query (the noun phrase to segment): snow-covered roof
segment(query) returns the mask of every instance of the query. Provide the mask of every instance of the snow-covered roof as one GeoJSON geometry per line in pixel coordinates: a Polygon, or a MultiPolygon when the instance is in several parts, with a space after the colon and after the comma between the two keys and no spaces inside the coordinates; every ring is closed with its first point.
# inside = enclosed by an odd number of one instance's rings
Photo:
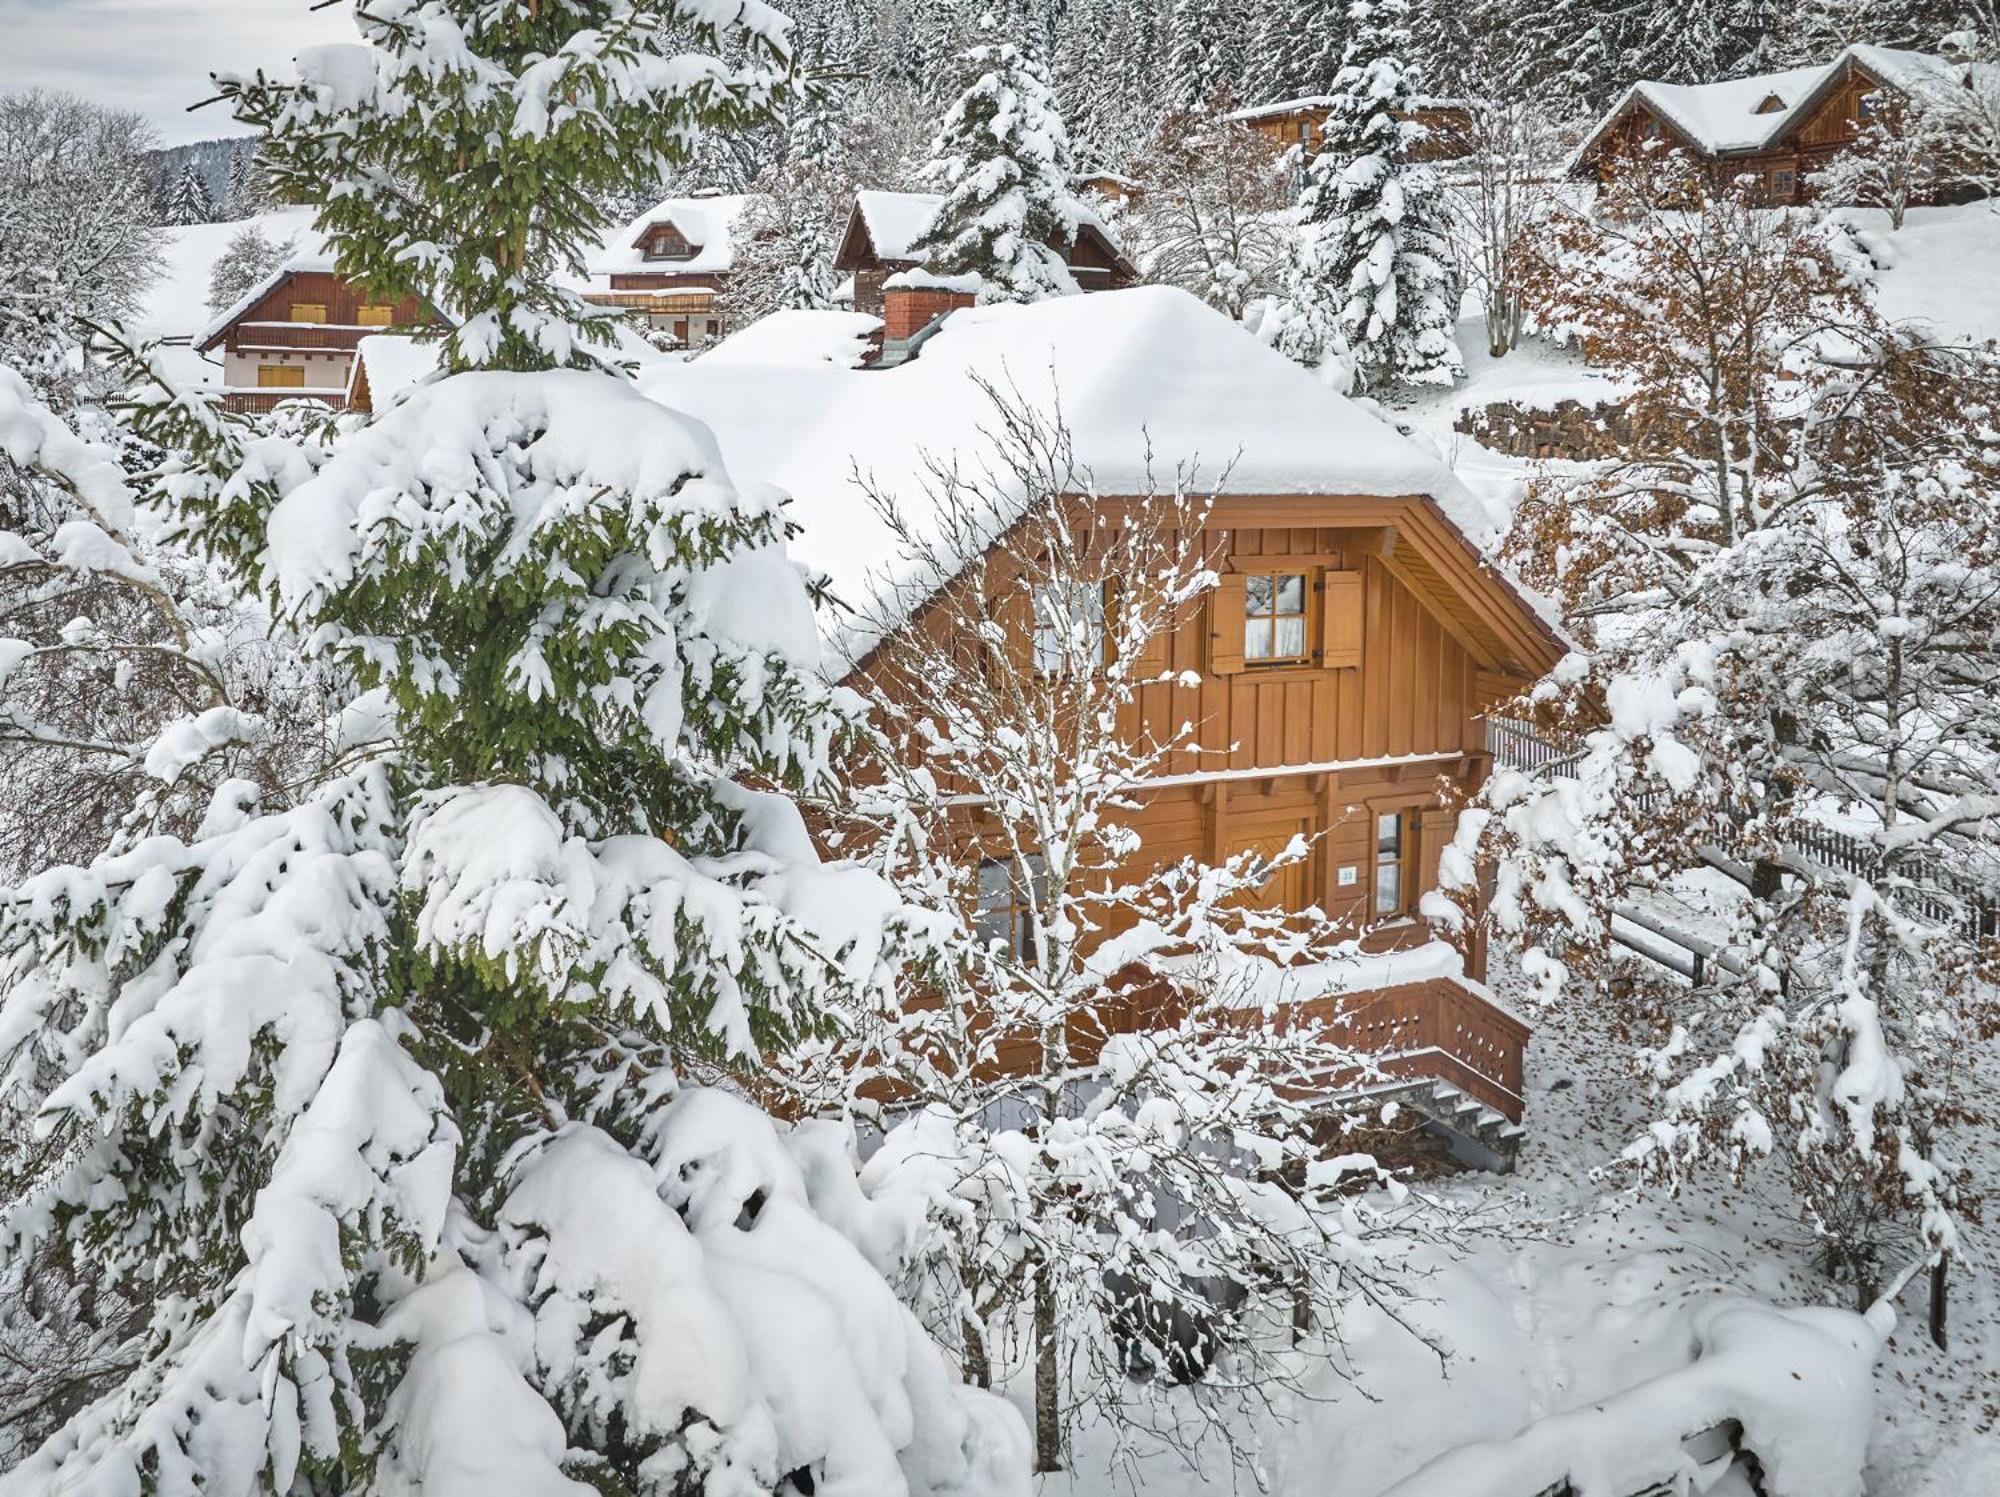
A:
{"type": "MultiPolygon", "coordinates": [[[[916,257],[912,246],[931,224],[944,200],[943,194],[868,189],[858,192],[850,223],[858,216],[877,259],[888,262],[913,262],[916,257]]],[[[1122,257],[1123,252],[1105,219],[1097,213],[1089,201],[1072,200],[1077,228],[1093,230],[1111,253],[1122,257]]],[[[846,264],[846,244],[842,245],[840,264],[846,264]]]]}
{"type": "Polygon", "coordinates": [[[359,381],[365,374],[371,405],[376,410],[386,409],[397,396],[436,370],[439,344],[405,335],[371,334],[359,340],[348,384],[348,400],[352,401],[359,381]]]}
{"type": "Polygon", "coordinates": [[[1787,134],[1852,63],[1886,84],[1911,92],[1950,85],[1963,76],[1964,66],[1934,54],[1860,43],[1851,45],[1826,64],[1706,84],[1680,85],[1644,80],[1632,84],[1610,108],[1571,160],[1578,163],[1634,101],[1644,103],[1706,154],[1723,155],[1767,149],[1787,134]],[[1775,97],[1779,108],[1764,108],[1775,97]]]}
{"type": "Polygon", "coordinates": [[[744,193],[665,198],[629,222],[603,244],[590,261],[590,272],[598,276],[644,272],[679,274],[724,274],[734,267],[734,225],[753,197],[744,193]],[[642,249],[649,230],[664,224],[673,226],[694,250],[693,256],[684,259],[647,260],[642,249]]]}
{"type": "MultiPolygon", "coordinates": [[[[1307,95],[1233,110],[1221,116],[1226,120],[1248,122],[1306,112],[1328,112],[1337,101],[1333,95],[1307,95]]],[[[1468,102],[1461,98],[1437,96],[1417,96],[1410,101],[1415,109],[1464,108],[1468,102]]]]}
{"type": "Polygon", "coordinates": [[[788,309],[767,314],[727,337],[699,357],[705,369],[725,365],[859,368],[871,335],[882,325],[879,317],[850,311],[815,311],[788,309]]]}
{"type": "Polygon", "coordinates": [[[293,256],[272,271],[229,307],[209,321],[193,339],[195,348],[204,349],[221,337],[258,302],[294,275],[302,273],[332,273],[335,269],[335,262],[329,253],[301,253],[293,256]]]}
{"type": "Polygon", "coordinates": [[[913,259],[911,247],[931,223],[943,201],[943,194],[934,193],[863,190],[856,194],[856,205],[877,256],[883,260],[913,259]]]}
{"type": "MultiPolygon", "coordinates": [[[[735,483],[770,482],[793,496],[793,518],[804,528],[793,552],[829,577],[837,596],[858,605],[899,579],[896,546],[855,479],[859,472],[905,507],[923,508],[929,459],[952,460],[971,473],[995,462],[994,407],[981,382],[990,382],[1041,412],[1059,412],[1070,433],[1079,469],[1099,494],[1132,496],[1173,485],[1177,468],[1187,467],[1201,490],[1244,495],[1432,496],[1446,519],[1476,545],[1491,538],[1489,513],[1435,457],[1184,291],[1142,287],[1024,305],[998,305],[955,312],[925,344],[920,358],[890,369],[850,371],[820,359],[773,355],[764,363],[712,355],[640,372],[647,394],[706,423],[714,432],[735,483]]],[[[784,333],[813,348],[854,326],[850,313],[797,313],[784,333]]],[[[851,660],[866,650],[870,640],[841,641],[851,660]]]]}

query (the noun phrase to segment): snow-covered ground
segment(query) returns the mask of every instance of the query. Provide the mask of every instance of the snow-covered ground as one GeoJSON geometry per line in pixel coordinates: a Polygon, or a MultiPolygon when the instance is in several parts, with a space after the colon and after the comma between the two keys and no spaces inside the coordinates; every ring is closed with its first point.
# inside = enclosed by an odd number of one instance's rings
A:
{"type": "Polygon", "coordinates": [[[1851,227],[1877,268],[1873,277],[1878,307],[1891,318],[1919,323],[1945,339],[1979,341],[2000,339],[2000,201],[1991,200],[1950,207],[1910,209],[1901,230],[1891,230],[1886,212],[1863,209],[1840,209],[1835,218],[1851,227]]]}
{"type": "MultiPolygon", "coordinates": [[[[1472,1442],[1503,1439],[1547,1417],[1589,1408],[1691,1364],[1705,1321],[1733,1303],[1852,1309],[1849,1293],[1817,1273],[1805,1244],[1755,1188],[1713,1180],[1676,1198],[1629,1188],[1607,1171],[1644,1121],[1644,1106],[1600,1014],[1580,1001],[1541,1015],[1528,1060],[1526,1138],[1514,1176],[1461,1175],[1441,1188],[1444,1198],[1485,1218],[1486,1232],[1461,1253],[1430,1251],[1430,1278],[1412,1320],[1451,1351],[1445,1360],[1376,1312],[1357,1312],[1343,1330],[1357,1382],[1326,1366],[1265,1432],[1270,1457],[1262,1478],[1283,1497],[1380,1497],[1438,1455],[1472,1442]]],[[[1874,1377],[1876,1413],[1868,1438],[1867,1491],[1875,1497],[1963,1497],[2000,1491],[2000,1303],[1990,1248],[1978,1242],[1953,1277],[1951,1351],[1938,1353],[1923,1331],[1924,1288],[1909,1288],[1874,1377]]],[[[1176,1497],[1230,1490],[1232,1475],[1220,1457],[1200,1471],[1166,1451],[1114,1468],[1109,1440],[1087,1440],[1074,1473],[1043,1480],[1043,1497],[1102,1497],[1121,1490],[1176,1497]]],[[[1786,1365],[1815,1343],[1777,1335],[1770,1342],[1771,1371],[1781,1384],[1825,1371],[1818,1357],[1786,1365]]],[[[1821,1389],[1831,1407],[1820,1438],[1831,1450],[1865,1405],[1839,1406],[1835,1391],[1821,1389]]],[[[1237,1489],[1254,1490],[1249,1472],[1234,1472],[1237,1489]]],[[[1829,1497],[1835,1487],[1785,1487],[1829,1497]]],[[[1747,1490],[1723,1484],[1716,1497],[1747,1490]]]]}

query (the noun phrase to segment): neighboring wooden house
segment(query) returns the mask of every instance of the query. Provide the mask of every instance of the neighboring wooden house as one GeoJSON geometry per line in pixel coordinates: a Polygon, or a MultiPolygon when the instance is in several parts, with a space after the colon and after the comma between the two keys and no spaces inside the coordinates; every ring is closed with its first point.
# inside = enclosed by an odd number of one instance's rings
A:
{"type": "MultiPolygon", "coordinates": [[[[1600,120],[1571,159],[1571,175],[1605,181],[1637,153],[1672,147],[1703,163],[1716,187],[1747,179],[1757,200],[1777,206],[1802,204],[1814,197],[1812,178],[1857,138],[1885,96],[1920,97],[1969,86],[1979,65],[1932,54],[1858,44],[1849,47],[1828,64],[1710,84],[1674,85],[1645,81],[1633,84],[1600,120]]],[[[1949,185],[1939,195],[1945,201],[1964,200],[1964,191],[1949,185]]]]}
{"type": "MultiPolygon", "coordinates": [[[[941,194],[865,190],[857,194],[835,258],[835,269],[852,276],[854,311],[882,315],[884,286],[891,276],[922,269],[911,247],[929,227],[943,201],[941,194]]],[[[1081,289],[1088,292],[1114,289],[1134,283],[1138,273],[1099,220],[1092,218],[1081,223],[1074,242],[1066,245],[1053,240],[1081,289]]]]}
{"type": "Polygon", "coordinates": [[[1127,206],[1142,196],[1144,191],[1142,184],[1131,178],[1111,171],[1097,171],[1078,175],[1072,178],[1071,185],[1075,190],[1093,197],[1108,207],[1115,209],[1127,206]]]}
{"type": "MultiPolygon", "coordinates": [[[[882,372],[842,369],[817,356],[761,365],[735,360],[658,366],[641,379],[649,393],[709,425],[736,480],[768,480],[792,494],[798,557],[829,575],[837,595],[858,597],[895,555],[895,544],[853,486],[858,471],[907,502],[921,503],[923,463],[950,458],[986,471],[993,411],[979,381],[1005,378],[1022,399],[1060,409],[1100,511],[1125,524],[1157,475],[1193,463],[1200,488],[1218,487],[1208,536],[1223,577],[1205,605],[1158,645],[1174,681],[1145,687],[1127,730],[1170,738],[1180,723],[1198,724],[1201,748],[1173,756],[1133,817],[1148,861],[1278,850],[1297,834],[1314,840],[1312,857],[1272,878],[1263,897],[1276,910],[1317,911],[1365,935],[1369,951],[1342,993],[1352,1034],[1383,1054],[1387,1071],[1445,1085],[1495,1115],[1519,1121],[1526,1026],[1479,985],[1480,954],[1467,977],[1417,913],[1456,823],[1451,796],[1474,791],[1491,767],[1484,713],[1551,669],[1565,647],[1533,601],[1481,557],[1485,514],[1441,464],[1195,299],[1164,287],[1103,296],[958,311],[926,342],[922,357],[882,372]]],[[[976,915],[995,930],[1016,917],[1003,861],[976,915]]],[[[885,667],[874,640],[847,641],[847,680],[860,684],[885,667]]],[[[968,803],[962,820],[967,858],[981,857],[982,812],[968,803]]]]}
{"type": "MultiPolygon", "coordinates": [[[[1317,156],[1323,147],[1324,122],[1335,100],[1330,96],[1306,96],[1231,111],[1225,118],[1245,124],[1267,136],[1283,149],[1297,148],[1305,161],[1317,156]]],[[[1447,99],[1421,99],[1408,117],[1426,127],[1425,133],[1412,145],[1411,158],[1422,161],[1452,160],[1466,155],[1470,148],[1471,111],[1463,101],[1447,99]]]]}
{"type": "Polygon", "coordinates": [[[747,195],[715,194],[670,198],[652,206],[612,238],[590,266],[591,280],[585,299],[598,304],[630,310],[641,323],[689,348],[700,349],[726,335],[725,317],[719,300],[736,263],[738,222],[752,198],[747,195]]]}
{"type": "Polygon", "coordinates": [[[443,320],[418,297],[384,298],[338,277],[328,260],[295,259],[270,275],[194,338],[195,349],[207,356],[219,353],[225,407],[241,411],[265,411],[288,399],[313,399],[337,409],[347,406],[359,342],[369,335],[443,320]]]}

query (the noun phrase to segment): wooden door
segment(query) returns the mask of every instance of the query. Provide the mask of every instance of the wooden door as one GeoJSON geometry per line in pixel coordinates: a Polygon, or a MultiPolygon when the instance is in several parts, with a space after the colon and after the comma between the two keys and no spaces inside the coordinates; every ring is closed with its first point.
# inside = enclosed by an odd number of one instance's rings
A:
{"type": "MultiPolygon", "coordinates": [[[[1231,825],[1227,853],[1231,858],[1250,851],[1267,860],[1276,858],[1296,836],[1310,840],[1315,832],[1311,815],[1257,821],[1247,825],[1239,823],[1231,825]]],[[[1310,870],[1313,859],[1310,855],[1272,871],[1258,890],[1241,895],[1238,902],[1250,908],[1287,912],[1303,911],[1312,903],[1310,870]]]]}

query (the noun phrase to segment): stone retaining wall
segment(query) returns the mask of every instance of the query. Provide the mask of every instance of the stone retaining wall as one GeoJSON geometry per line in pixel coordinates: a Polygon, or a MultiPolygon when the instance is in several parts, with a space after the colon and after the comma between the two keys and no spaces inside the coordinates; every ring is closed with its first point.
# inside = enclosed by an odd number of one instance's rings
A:
{"type": "Polygon", "coordinates": [[[1492,451],[1517,457],[1574,460],[1594,460],[1622,455],[1631,439],[1631,427],[1623,404],[1612,402],[1589,404],[1566,398],[1547,408],[1532,408],[1509,402],[1497,402],[1463,411],[1454,426],[1492,451]]]}

